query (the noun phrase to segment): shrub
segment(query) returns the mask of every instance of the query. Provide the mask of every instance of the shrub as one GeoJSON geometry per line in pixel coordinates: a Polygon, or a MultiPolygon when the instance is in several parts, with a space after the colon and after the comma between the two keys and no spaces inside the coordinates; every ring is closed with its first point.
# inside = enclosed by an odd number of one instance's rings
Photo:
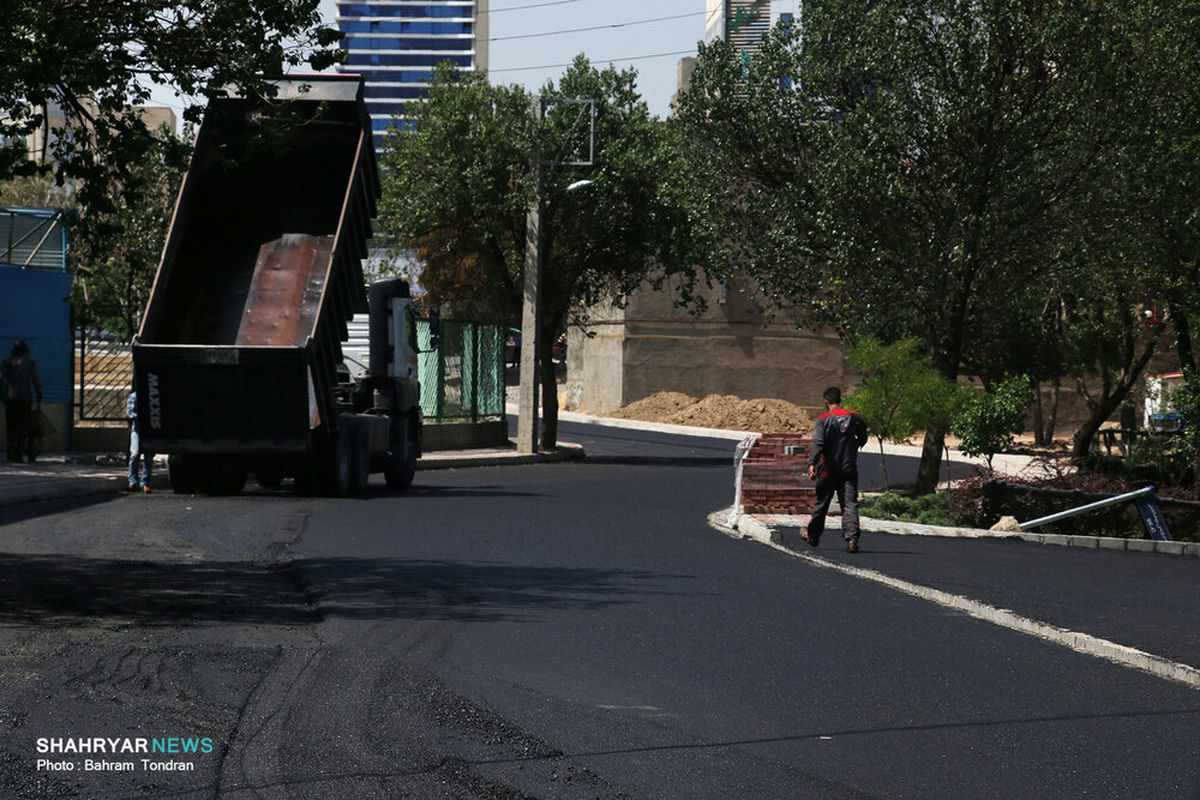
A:
{"type": "Polygon", "coordinates": [[[972,393],[962,402],[951,428],[951,433],[961,439],[960,450],[970,456],[985,455],[990,470],[994,454],[1013,446],[1015,434],[1023,430],[1026,411],[1029,404],[1031,392],[1029,379],[1023,375],[1005,380],[991,392],[972,393]]]}
{"type": "Polygon", "coordinates": [[[909,497],[893,493],[885,493],[877,496],[865,497],[860,501],[860,512],[865,516],[877,519],[915,522],[921,524],[946,526],[952,523],[947,511],[949,496],[944,493],[929,494],[909,497]]]}
{"type": "MultiPolygon", "coordinates": [[[[948,516],[954,525],[988,529],[1003,516],[1012,516],[1023,522],[1082,505],[1093,500],[1088,495],[1115,495],[1135,490],[1145,484],[1085,470],[1070,471],[1053,462],[1043,462],[1043,475],[1039,479],[1005,476],[1004,483],[1013,485],[1079,491],[1080,498],[1035,495],[1017,491],[989,490],[990,476],[977,476],[958,483],[949,491],[948,516]]],[[[1145,534],[1139,513],[1132,502],[1080,515],[1039,527],[1038,532],[1064,534],[1107,536],[1122,538],[1143,538],[1145,534]]],[[[1173,538],[1178,540],[1200,541],[1200,512],[1163,506],[1162,510],[1173,538]]],[[[1177,493],[1172,495],[1181,499],[1194,499],[1177,493]]]]}

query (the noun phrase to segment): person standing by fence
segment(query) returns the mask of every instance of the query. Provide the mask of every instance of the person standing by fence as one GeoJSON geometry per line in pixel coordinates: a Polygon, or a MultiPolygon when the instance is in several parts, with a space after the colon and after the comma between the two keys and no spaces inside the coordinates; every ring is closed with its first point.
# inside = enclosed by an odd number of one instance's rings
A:
{"type": "Polygon", "coordinates": [[[0,398],[4,401],[6,412],[6,447],[8,461],[21,464],[27,455],[30,462],[35,461],[39,446],[30,435],[33,413],[39,413],[43,395],[35,360],[31,357],[29,345],[23,340],[17,339],[9,356],[0,366],[0,398]],[[34,396],[38,404],[35,409],[34,396]]]}
{"type": "Polygon", "coordinates": [[[135,390],[129,395],[126,411],[130,427],[128,486],[127,491],[140,491],[144,493],[150,493],[153,462],[153,454],[145,453],[141,450],[138,426],[137,394],[135,390]]]}

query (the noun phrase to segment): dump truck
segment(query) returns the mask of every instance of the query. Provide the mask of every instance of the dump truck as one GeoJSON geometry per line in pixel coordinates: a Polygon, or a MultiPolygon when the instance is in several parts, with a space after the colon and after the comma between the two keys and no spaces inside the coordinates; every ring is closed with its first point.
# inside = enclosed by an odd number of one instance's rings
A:
{"type": "Polygon", "coordinates": [[[388,279],[365,287],[362,267],[379,190],[370,123],[358,75],[319,75],[276,80],[278,95],[268,100],[228,95],[209,102],[180,192],[149,301],[132,347],[140,442],[144,451],[167,455],[173,491],[225,494],[242,491],[250,474],[263,486],[276,487],[290,478],[302,492],[344,495],[363,491],[371,472],[382,472],[390,488],[410,486],[421,451],[422,428],[414,310],[405,279],[388,279]],[[351,371],[342,354],[348,323],[356,313],[369,315],[369,365],[351,371]]]}

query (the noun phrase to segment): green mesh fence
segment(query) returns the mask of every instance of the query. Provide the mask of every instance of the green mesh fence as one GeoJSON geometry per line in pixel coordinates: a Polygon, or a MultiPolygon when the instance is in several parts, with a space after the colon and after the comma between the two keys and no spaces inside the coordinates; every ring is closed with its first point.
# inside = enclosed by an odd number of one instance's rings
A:
{"type": "Polygon", "coordinates": [[[439,326],[440,345],[432,349],[430,322],[419,319],[417,326],[419,350],[419,377],[421,384],[421,406],[426,419],[435,422],[471,422],[504,417],[505,395],[503,350],[505,329],[500,326],[441,320],[439,326]]]}

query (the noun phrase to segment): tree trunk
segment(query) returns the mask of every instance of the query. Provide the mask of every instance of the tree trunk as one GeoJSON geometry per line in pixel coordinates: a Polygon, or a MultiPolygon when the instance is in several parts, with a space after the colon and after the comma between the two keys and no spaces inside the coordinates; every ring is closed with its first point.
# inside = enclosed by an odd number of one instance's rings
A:
{"type": "Polygon", "coordinates": [[[879,442],[881,467],[885,491],[886,492],[890,492],[890,485],[888,476],[885,451],[884,446],[884,441],[882,437],[877,437],[879,442]]]}
{"type": "Polygon", "coordinates": [[[542,422],[541,439],[539,449],[543,451],[552,451],[557,446],[557,423],[558,405],[557,384],[554,365],[552,359],[554,336],[543,330],[539,343],[538,364],[538,378],[541,384],[542,394],[542,422]]]}
{"type": "Polygon", "coordinates": [[[1142,352],[1134,359],[1120,379],[1113,381],[1106,379],[1103,393],[1099,401],[1092,406],[1090,416],[1075,434],[1071,456],[1080,461],[1088,455],[1095,435],[1103,424],[1123,403],[1134,385],[1141,377],[1146,366],[1157,349],[1160,336],[1155,334],[1143,346],[1142,352]]]}
{"type": "Polygon", "coordinates": [[[1035,399],[1034,408],[1033,425],[1036,445],[1043,446],[1049,444],[1044,435],[1043,408],[1041,385],[1039,381],[1035,386],[1034,399],[1035,399]]]}
{"type": "Polygon", "coordinates": [[[1172,321],[1176,335],[1176,350],[1184,374],[1189,377],[1195,373],[1196,367],[1194,352],[1187,311],[1181,306],[1178,310],[1172,309],[1172,321]]]}
{"type": "Polygon", "coordinates": [[[939,480],[942,452],[945,440],[945,431],[931,428],[926,431],[914,490],[914,494],[929,494],[935,491],[939,480]]]}
{"type": "Polygon", "coordinates": [[[1049,417],[1047,422],[1044,436],[1046,444],[1053,444],[1053,442],[1056,426],[1056,420],[1060,397],[1061,385],[1061,380],[1056,378],[1053,388],[1052,400],[1049,417]]]}

